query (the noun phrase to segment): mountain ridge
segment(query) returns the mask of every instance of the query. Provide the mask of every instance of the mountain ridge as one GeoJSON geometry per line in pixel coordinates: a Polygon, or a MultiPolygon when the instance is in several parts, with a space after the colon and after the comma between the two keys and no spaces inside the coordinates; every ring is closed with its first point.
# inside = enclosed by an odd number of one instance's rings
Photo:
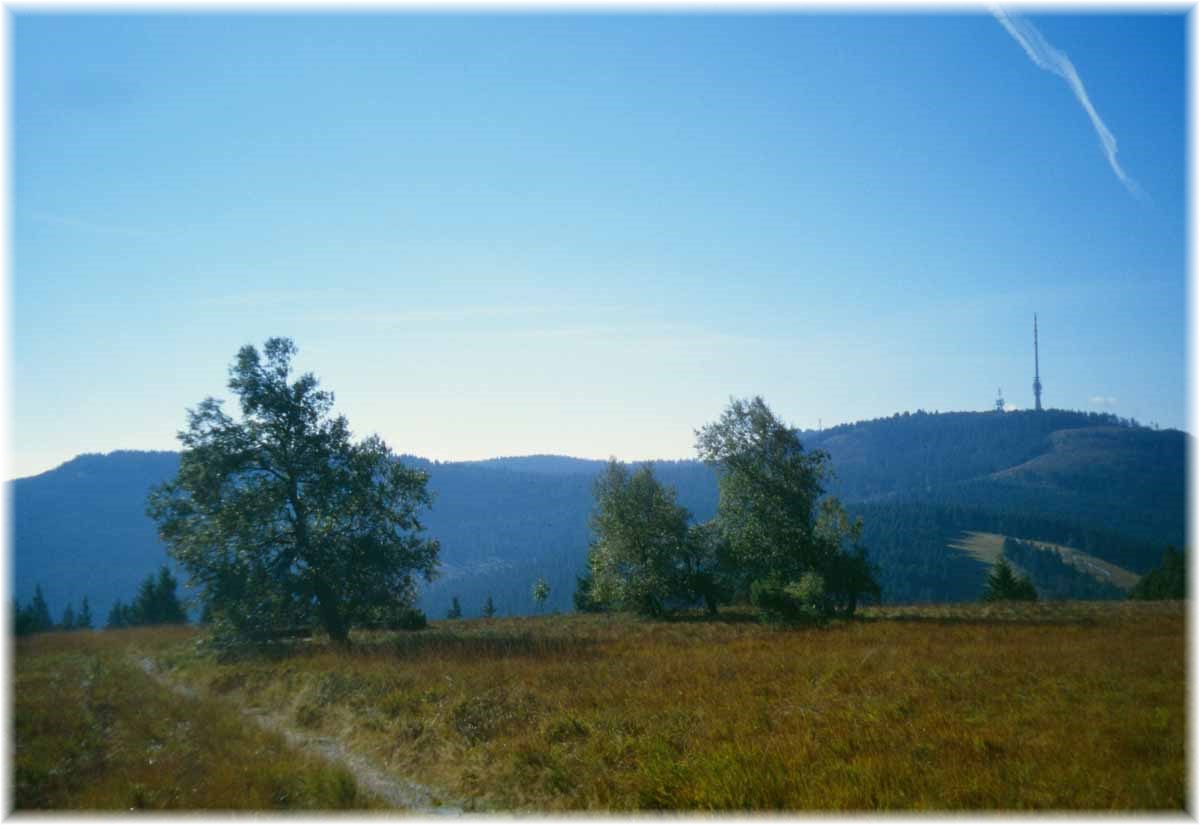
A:
{"type": "MultiPolygon", "coordinates": [[[[1182,545],[1186,522],[1186,432],[1131,426],[1108,416],[1052,410],[1037,413],[907,413],[798,434],[807,449],[826,449],[836,474],[828,490],[868,520],[875,558],[892,566],[886,578],[895,599],[968,598],[977,569],[951,556],[938,561],[945,548],[936,545],[952,527],[993,530],[1008,524],[1043,533],[1025,538],[1090,543],[1087,550],[1140,570],[1151,564],[1152,546],[1182,545]]],[[[444,576],[423,589],[421,606],[436,617],[457,594],[468,616],[477,612],[488,594],[503,613],[530,612],[529,582],[542,575],[551,583],[550,609],[570,609],[575,575],[582,570],[589,537],[593,477],[607,462],[546,453],[459,462],[440,462],[405,454],[400,460],[429,471],[435,506],[422,518],[428,533],[443,542],[444,576]]],[[[85,453],[46,472],[12,481],[14,592],[24,600],[40,582],[54,611],[86,595],[101,618],[114,598],[128,599],[139,580],[167,558],[144,511],[145,492],[175,474],[179,452],[120,450],[107,454],[85,453]]],[[[716,470],[693,458],[648,462],[698,522],[713,517],[716,509],[716,470]]]]}

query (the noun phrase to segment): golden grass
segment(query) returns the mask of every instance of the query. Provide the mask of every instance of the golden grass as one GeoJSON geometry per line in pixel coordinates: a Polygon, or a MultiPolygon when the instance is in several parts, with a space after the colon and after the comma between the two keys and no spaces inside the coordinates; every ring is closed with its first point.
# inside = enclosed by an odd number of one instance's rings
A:
{"type": "Polygon", "coordinates": [[[139,809],[322,809],[371,807],[375,804],[361,795],[347,772],[290,751],[280,738],[247,723],[235,707],[208,699],[189,700],[173,694],[146,675],[132,658],[136,650],[186,646],[194,631],[164,628],[152,630],[49,634],[18,640],[14,647],[14,752],[13,803],[16,809],[134,810],[139,809]]]}
{"type": "Polygon", "coordinates": [[[220,664],[194,656],[188,644],[162,649],[159,659],[180,678],[230,702],[282,711],[298,726],[340,739],[398,775],[409,776],[483,808],[554,811],[703,810],[1183,810],[1185,803],[1185,611],[1181,603],[1101,603],[871,608],[862,620],[819,628],[777,629],[726,614],[724,621],[648,622],[617,616],[576,616],[441,622],[420,633],[362,635],[350,653],[315,644],[287,656],[220,664]]]}

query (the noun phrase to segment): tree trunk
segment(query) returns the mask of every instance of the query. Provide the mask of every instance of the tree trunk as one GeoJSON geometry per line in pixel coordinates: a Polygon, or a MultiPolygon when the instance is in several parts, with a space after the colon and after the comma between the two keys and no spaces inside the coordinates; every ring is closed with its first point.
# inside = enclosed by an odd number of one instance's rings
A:
{"type": "Polygon", "coordinates": [[[341,614],[337,598],[330,587],[323,581],[317,581],[314,590],[322,623],[332,640],[339,645],[345,646],[349,644],[348,633],[349,629],[341,614]]]}

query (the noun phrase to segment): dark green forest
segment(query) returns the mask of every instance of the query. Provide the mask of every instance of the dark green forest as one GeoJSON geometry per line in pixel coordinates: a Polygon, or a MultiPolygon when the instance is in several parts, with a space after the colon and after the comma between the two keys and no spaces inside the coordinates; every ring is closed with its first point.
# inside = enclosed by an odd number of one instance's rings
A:
{"type": "MultiPolygon", "coordinates": [[[[798,434],[805,447],[829,452],[835,476],[828,488],[865,524],[862,542],[876,566],[886,602],[969,600],[979,597],[986,566],[945,546],[964,530],[978,530],[1067,545],[1142,574],[1159,564],[1166,545],[1185,546],[1187,436],[1180,431],[1151,429],[1105,415],[1049,410],[1039,413],[910,413],[798,434]]],[[[440,462],[404,455],[406,465],[429,471],[433,506],[421,517],[428,534],[441,542],[441,574],[431,585],[423,585],[419,605],[430,617],[443,617],[457,595],[466,617],[478,616],[490,595],[499,616],[535,613],[530,587],[541,576],[551,588],[544,610],[571,611],[576,579],[586,564],[593,481],[606,462],[557,456],[525,456],[473,462],[440,462]]],[[[49,472],[13,482],[14,595],[28,602],[40,582],[53,613],[88,596],[96,616],[105,616],[116,599],[128,600],[144,577],[167,559],[144,509],[146,492],[178,471],[178,453],[121,451],[105,455],[82,455],[49,472]]],[[[674,491],[697,523],[713,518],[717,505],[716,471],[696,460],[653,462],[654,477],[674,491]]]]}

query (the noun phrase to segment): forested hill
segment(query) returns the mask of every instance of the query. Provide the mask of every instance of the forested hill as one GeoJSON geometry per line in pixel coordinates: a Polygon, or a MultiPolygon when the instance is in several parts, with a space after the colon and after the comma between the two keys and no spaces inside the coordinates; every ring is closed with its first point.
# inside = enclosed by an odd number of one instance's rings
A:
{"type": "MultiPolygon", "coordinates": [[[[897,601],[972,598],[978,591],[979,565],[946,549],[946,537],[969,528],[1069,544],[1139,572],[1155,564],[1167,543],[1183,544],[1186,520],[1186,435],[1140,427],[1105,416],[1052,410],[1039,413],[912,413],[800,434],[805,447],[827,450],[837,475],[830,489],[865,517],[869,551],[880,565],[886,598],[897,601]]],[[[570,610],[575,575],[585,562],[593,480],[604,461],[541,455],[466,462],[434,462],[407,455],[402,460],[429,471],[435,506],[424,518],[429,533],[442,541],[443,576],[423,593],[422,605],[434,618],[443,615],[453,595],[459,596],[465,614],[475,616],[489,594],[502,614],[531,612],[530,583],[544,575],[552,587],[547,609],[570,610]]],[[[175,474],[177,453],[118,452],[106,455],[82,455],[44,474],[13,481],[14,591],[25,600],[40,582],[54,612],[86,595],[101,618],[114,598],[129,599],[140,580],[166,558],[143,509],[147,489],[175,474]]],[[[678,491],[679,500],[701,521],[714,515],[717,497],[715,472],[696,461],[655,461],[655,475],[678,491]]]]}

